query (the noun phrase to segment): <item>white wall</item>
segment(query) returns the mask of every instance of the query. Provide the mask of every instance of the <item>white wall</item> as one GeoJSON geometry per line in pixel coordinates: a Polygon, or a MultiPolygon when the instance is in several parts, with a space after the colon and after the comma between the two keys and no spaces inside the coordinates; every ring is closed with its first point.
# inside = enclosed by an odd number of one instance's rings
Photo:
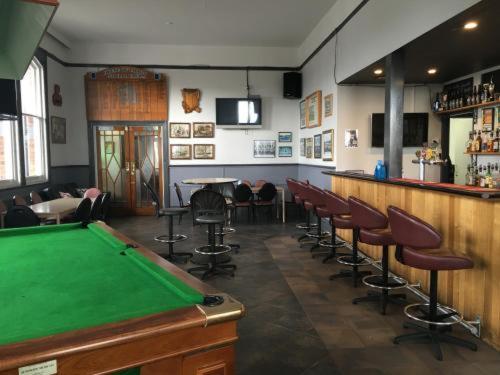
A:
{"type": "MultiPolygon", "coordinates": [[[[215,139],[172,139],[170,143],[207,143],[216,145],[216,160],[172,160],[171,165],[208,164],[253,164],[298,163],[298,125],[299,109],[297,100],[285,100],[282,95],[282,72],[268,71],[251,71],[250,76],[251,94],[262,96],[263,128],[249,131],[216,129],[215,139]],[[253,140],[278,140],[278,131],[293,131],[293,143],[284,145],[293,145],[293,158],[253,158],[253,140]]],[[[170,70],[158,69],[154,71],[166,74],[168,85],[169,122],[215,122],[215,97],[245,97],[245,71],[197,70],[170,70]],[[202,113],[185,114],[182,108],[182,88],[200,88],[202,92],[201,103],[202,113]]],[[[50,96],[54,82],[60,84],[63,100],[63,107],[49,106],[49,114],[67,118],[67,145],[51,145],[51,155],[52,165],[80,165],[89,163],[87,124],[85,108],[84,74],[90,71],[98,71],[96,68],[66,68],[49,58],[48,75],[50,96]]]]}
{"type": "MultiPolygon", "coordinates": [[[[338,139],[337,122],[339,111],[337,86],[335,85],[333,77],[333,43],[329,42],[303,69],[303,99],[318,89],[322,91],[322,126],[320,127],[299,130],[299,138],[309,138],[326,130],[334,129],[334,140],[338,139]],[[329,117],[324,118],[324,97],[333,92],[333,115],[329,117]]],[[[321,159],[309,159],[305,157],[299,157],[299,163],[313,165],[338,166],[338,150],[337,143],[334,142],[334,161],[324,161],[321,159]]],[[[299,108],[299,103],[297,102],[295,107],[299,108]]]]}

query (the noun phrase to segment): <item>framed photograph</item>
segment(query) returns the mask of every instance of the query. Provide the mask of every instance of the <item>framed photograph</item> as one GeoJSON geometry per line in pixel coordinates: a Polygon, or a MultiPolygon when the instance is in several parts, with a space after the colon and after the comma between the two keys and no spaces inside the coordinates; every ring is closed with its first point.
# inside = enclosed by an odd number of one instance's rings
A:
{"type": "Polygon", "coordinates": [[[292,132],[278,132],[278,142],[287,143],[291,143],[292,141],[292,132]]]}
{"type": "Polygon", "coordinates": [[[321,126],[322,112],[322,93],[318,90],[312,94],[307,97],[306,102],[306,128],[312,128],[321,126]]]}
{"type": "Polygon", "coordinates": [[[306,128],[306,100],[302,100],[300,103],[300,129],[302,129],[306,128]]]}
{"type": "Polygon", "coordinates": [[[191,149],[191,145],[187,144],[171,144],[170,147],[170,159],[173,160],[188,160],[192,159],[191,149]]]}
{"type": "Polygon", "coordinates": [[[344,143],[346,148],[357,148],[358,146],[358,129],[346,129],[345,132],[344,143]]]}
{"type": "Polygon", "coordinates": [[[171,122],[170,125],[169,137],[172,138],[191,138],[191,124],[189,123],[175,123],[171,122]]]}
{"type": "Polygon", "coordinates": [[[254,158],[275,158],[276,156],[276,141],[274,140],[254,140],[254,158]]]}
{"type": "Polygon", "coordinates": [[[333,151],[334,131],[332,128],[331,130],[323,131],[322,134],[322,150],[323,160],[326,161],[333,161],[333,151]]]}
{"type": "Polygon", "coordinates": [[[324,99],[324,103],[325,117],[329,117],[333,115],[333,94],[328,94],[330,95],[326,95],[324,99]]]}
{"type": "Polygon", "coordinates": [[[300,138],[300,156],[305,157],[306,155],[306,139],[304,138],[300,138]]]}
{"type": "Polygon", "coordinates": [[[215,145],[213,144],[194,144],[193,147],[193,151],[194,159],[215,159],[215,145]]]}
{"type": "Polygon", "coordinates": [[[281,157],[292,157],[292,146],[279,146],[278,151],[278,156],[281,157]]]}
{"type": "Polygon", "coordinates": [[[487,131],[489,132],[493,130],[493,126],[494,110],[493,108],[486,108],[482,110],[483,126],[483,131],[487,131]]]}
{"type": "Polygon", "coordinates": [[[66,144],[66,120],[67,119],[59,117],[53,116],[51,118],[51,139],[53,144],[66,144]]]}
{"type": "Polygon", "coordinates": [[[212,122],[196,122],[194,123],[193,124],[193,138],[214,138],[215,134],[215,124],[212,122]]]}
{"type": "Polygon", "coordinates": [[[312,158],[313,156],[313,138],[307,138],[306,141],[306,158],[312,158]]]}
{"type": "Polygon", "coordinates": [[[320,134],[316,134],[318,135],[314,135],[314,158],[316,159],[320,159],[322,155],[321,150],[322,152],[322,135],[320,134]]]}

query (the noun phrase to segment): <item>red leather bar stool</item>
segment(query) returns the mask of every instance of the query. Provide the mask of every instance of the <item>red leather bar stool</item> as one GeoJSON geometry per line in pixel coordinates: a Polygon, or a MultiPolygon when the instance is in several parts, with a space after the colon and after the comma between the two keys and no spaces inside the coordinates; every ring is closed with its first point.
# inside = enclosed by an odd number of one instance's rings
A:
{"type": "Polygon", "coordinates": [[[342,240],[338,240],[336,234],[336,229],[353,229],[350,215],[350,211],[348,203],[345,199],[329,190],[323,190],[323,200],[326,206],[315,208],[320,217],[330,217],[331,233],[331,240],[323,240],[319,242],[319,246],[330,249],[327,254],[314,254],[317,255],[326,255],[322,262],[324,263],[328,262],[328,260],[336,258],[338,256],[349,255],[344,253],[337,253],[337,249],[345,246],[346,242],[342,240]]]}
{"type": "Polygon", "coordinates": [[[296,207],[300,210],[303,208],[301,203],[299,194],[298,193],[298,186],[297,188],[298,181],[294,179],[290,178],[286,179],[287,188],[291,195],[291,203],[296,205],[296,207]]]}
{"type": "Polygon", "coordinates": [[[382,257],[381,261],[382,271],[382,275],[373,275],[365,276],[362,280],[364,284],[380,291],[370,291],[367,296],[356,298],[351,301],[355,304],[362,302],[376,302],[380,304],[381,313],[385,315],[388,302],[394,303],[399,305],[406,304],[406,295],[401,293],[399,294],[389,294],[389,291],[406,287],[407,283],[404,279],[393,276],[389,276],[389,246],[396,245],[388,225],[388,218],[381,212],[367,203],[361,200],[351,196],[348,200],[353,222],[358,229],[358,242],[364,243],[370,245],[382,247],[382,257]]]}
{"type": "MultiPolygon", "coordinates": [[[[307,211],[305,207],[305,203],[308,199],[309,195],[309,187],[308,189],[309,184],[304,182],[297,181],[296,186],[297,197],[296,198],[305,213],[305,218],[306,218],[304,223],[300,223],[296,225],[296,228],[301,229],[306,231],[306,233],[313,229],[316,228],[317,224],[311,222],[311,215],[310,211],[307,211]]],[[[298,238],[298,242],[300,242],[310,238],[305,234],[298,238]]]]}
{"type": "Polygon", "coordinates": [[[473,268],[474,264],[469,258],[457,255],[448,250],[441,247],[442,240],[440,234],[430,225],[416,217],[394,206],[388,206],[388,212],[389,220],[394,238],[397,244],[396,257],[401,263],[414,268],[430,271],[430,282],[429,303],[419,303],[408,305],[404,311],[409,318],[417,322],[426,324],[427,327],[411,322],[404,323],[404,328],[416,328],[417,332],[398,336],[393,340],[396,344],[406,341],[420,340],[425,339],[430,341],[434,355],[439,360],[443,360],[440,343],[444,342],[468,348],[474,351],[478,350],[476,344],[447,334],[445,330],[463,319],[459,312],[452,308],[438,304],[437,298],[438,278],[438,271],[450,271],[473,268]]]}
{"type": "Polygon", "coordinates": [[[304,203],[304,206],[307,212],[309,212],[314,215],[317,219],[316,226],[317,224],[315,231],[314,229],[306,233],[307,237],[315,241],[310,249],[311,252],[320,247],[319,242],[324,239],[331,233],[322,231],[322,218],[325,217],[329,217],[329,215],[323,216],[323,217],[318,213],[317,209],[320,208],[325,207],[324,198],[324,194],[323,190],[313,185],[307,185],[307,190],[306,199],[304,203]]]}

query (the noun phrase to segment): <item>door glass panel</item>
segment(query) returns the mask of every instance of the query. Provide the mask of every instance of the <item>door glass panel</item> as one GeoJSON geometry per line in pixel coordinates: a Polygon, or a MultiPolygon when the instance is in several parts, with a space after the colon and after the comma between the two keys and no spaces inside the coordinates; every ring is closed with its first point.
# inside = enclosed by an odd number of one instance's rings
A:
{"type": "Polygon", "coordinates": [[[134,138],[134,147],[135,165],[136,171],[135,175],[136,181],[136,203],[137,207],[150,207],[152,204],[152,198],[150,194],[143,184],[145,182],[149,184],[156,192],[160,197],[160,172],[158,148],[159,138],[159,127],[149,127],[136,131],[134,138]]]}

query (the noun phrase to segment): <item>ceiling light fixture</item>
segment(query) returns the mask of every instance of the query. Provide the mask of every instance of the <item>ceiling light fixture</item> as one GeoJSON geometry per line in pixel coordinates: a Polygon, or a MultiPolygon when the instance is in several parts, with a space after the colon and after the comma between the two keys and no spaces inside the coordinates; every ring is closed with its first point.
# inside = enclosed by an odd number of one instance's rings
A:
{"type": "Polygon", "coordinates": [[[478,24],[478,23],[474,21],[470,21],[470,22],[465,23],[464,28],[466,30],[472,30],[476,28],[477,28],[478,24]]]}
{"type": "Polygon", "coordinates": [[[174,22],[170,21],[165,21],[165,24],[168,25],[173,25],[174,22]]]}
{"type": "Polygon", "coordinates": [[[428,69],[427,73],[431,75],[435,74],[437,73],[437,69],[435,68],[432,68],[428,69]]]}
{"type": "Polygon", "coordinates": [[[383,70],[379,68],[375,70],[374,69],[374,74],[377,75],[381,75],[383,72],[383,70]]]}

